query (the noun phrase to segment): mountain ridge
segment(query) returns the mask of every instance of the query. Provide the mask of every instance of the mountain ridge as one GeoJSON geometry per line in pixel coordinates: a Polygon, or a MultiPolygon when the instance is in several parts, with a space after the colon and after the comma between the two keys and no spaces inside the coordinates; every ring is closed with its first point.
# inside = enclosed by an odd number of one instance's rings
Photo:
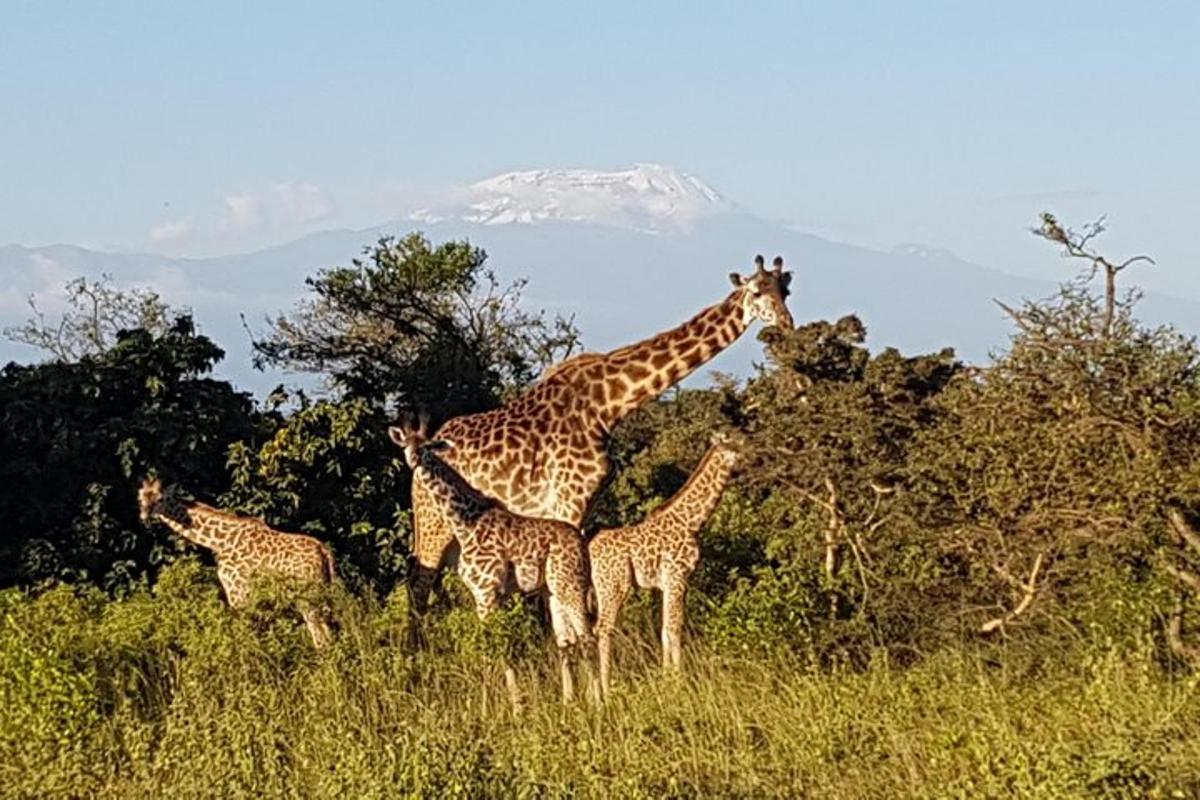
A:
{"type": "MultiPolygon", "coordinates": [[[[56,287],[73,277],[111,274],[119,285],[149,285],[171,304],[192,309],[201,330],[210,334],[229,354],[219,373],[261,393],[295,376],[251,370],[249,328],[261,328],[265,319],[288,311],[305,292],[304,280],[322,268],[345,265],[384,235],[403,235],[417,227],[434,241],[465,238],[489,252],[490,264],[502,279],[528,278],[526,306],[575,317],[588,350],[607,350],[675,326],[727,294],[729,269],[749,270],[754,254],[782,255],[795,276],[790,306],[797,322],[857,313],[867,326],[872,349],[893,345],[910,354],[953,347],[966,359],[978,362],[1006,344],[1012,325],[991,299],[1011,303],[1053,295],[1059,281],[1030,279],[966,261],[934,244],[900,244],[888,251],[833,241],[760,218],[728,200],[699,179],[652,164],[621,172],[541,170],[508,173],[485,180],[541,188],[519,201],[547,212],[525,220],[508,204],[502,222],[468,218],[470,202],[458,202],[460,213],[416,223],[402,217],[378,225],[317,231],[267,248],[204,258],[176,258],[144,253],[111,253],[70,245],[0,246],[0,328],[19,323],[30,316],[26,298],[30,293],[53,316],[56,287]],[[562,188],[573,182],[587,184],[583,202],[563,201],[562,188]],[[599,218],[572,212],[597,207],[599,218]],[[660,217],[648,228],[645,210],[660,217]]],[[[1147,295],[1140,310],[1147,322],[1173,322],[1186,331],[1200,330],[1200,303],[1164,295],[1147,295]]],[[[748,335],[704,368],[744,375],[763,357],[761,346],[748,335]]],[[[0,361],[34,359],[39,354],[27,347],[0,341],[0,361]]]]}

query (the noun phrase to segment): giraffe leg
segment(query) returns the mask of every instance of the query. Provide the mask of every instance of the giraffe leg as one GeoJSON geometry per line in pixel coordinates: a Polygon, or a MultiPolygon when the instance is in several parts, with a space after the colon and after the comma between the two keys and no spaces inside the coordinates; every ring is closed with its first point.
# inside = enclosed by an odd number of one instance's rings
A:
{"type": "Polygon", "coordinates": [[[245,607],[249,600],[249,593],[246,581],[233,569],[219,564],[217,570],[218,579],[226,596],[227,601],[232,609],[239,609],[245,607]]]}
{"type": "Polygon", "coordinates": [[[569,654],[577,640],[571,623],[568,618],[568,613],[560,599],[556,595],[551,595],[549,601],[551,621],[556,640],[562,688],[562,700],[563,704],[575,702],[575,685],[571,667],[569,654]]]}
{"type": "Polygon", "coordinates": [[[610,573],[604,575],[594,574],[593,582],[597,606],[596,636],[598,641],[601,696],[606,698],[611,689],[611,638],[618,625],[620,612],[631,588],[627,573],[614,574],[610,573]]]}
{"type": "Polygon", "coordinates": [[[448,520],[444,519],[436,509],[436,502],[419,476],[413,484],[414,529],[413,546],[413,570],[409,583],[410,602],[415,614],[421,615],[427,610],[431,591],[438,586],[438,578],[444,568],[457,559],[456,541],[448,520]]]}
{"type": "MultiPolygon", "coordinates": [[[[499,607],[500,595],[496,588],[501,585],[503,578],[500,574],[485,576],[475,575],[468,569],[463,576],[475,600],[477,617],[481,622],[499,607]]],[[[502,661],[506,689],[514,712],[519,712],[521,706],[515,671],[505,655],[502,661]]]]}
{"type": "Polygon", "coordinates": [[[311,608],[302,608],[301,613],[316,649],[320,650],[333,641],[333,635],[323,611],[311,608]]]}
{"type": "Polygon", "coordinates": [[[439,572],[436,567],[430,568],[418,563],[414,567],[414,572],[409,582],[410,605],[416,614],[423,614],[428,608],[430,595],[439,572]]]}
{"type": "Polygon", "coordinates": [[[686,610],[685,606],[687,587],[687,575],[670,574],[664,583],[662,616],[663,667],[670,669],[679,669],[681,664],[681,641],[686,610]]]}

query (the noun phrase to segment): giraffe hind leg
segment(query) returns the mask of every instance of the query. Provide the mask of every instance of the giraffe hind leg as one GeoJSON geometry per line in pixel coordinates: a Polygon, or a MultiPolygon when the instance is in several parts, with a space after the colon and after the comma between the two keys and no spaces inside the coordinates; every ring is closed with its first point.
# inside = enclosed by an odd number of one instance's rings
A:
{"type": "Polygon", "coordinates": [[[621,609],[631,589],[630,581],[627,574],[611,574],[607,575],[595,575],[593,581],[597,610],[596,636],[598,644],[599,668],[599,678],[602,697],[607,696],[611,689],[611,659],[612,635],[618,626],[621,609]]]}
{"type": "Polygon", "coordinates": [[[332,643],[334,637],[328,621],[326,613],[322,610],[311,608],[305,608],[301,613],[311,637],[315,648],[319,650],[332,643]]]}

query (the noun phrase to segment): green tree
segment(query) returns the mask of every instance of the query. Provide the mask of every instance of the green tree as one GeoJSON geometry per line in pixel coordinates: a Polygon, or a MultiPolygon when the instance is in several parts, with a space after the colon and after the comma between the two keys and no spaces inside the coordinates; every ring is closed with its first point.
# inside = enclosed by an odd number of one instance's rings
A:
{"type": "Polygon", "coordinates": [[[150,468],[208,498],[227,488],[226,457],[230,443],[253,439],[269,422],[256,412],[250,396],[206,375],[224,353],[211,341],[195,332],[190,317],[181,316],[158,334],[141,329],[119,333],[111,349],[69,363],[59,361],[27,366],[9,364],[0,374],[0,545],[0,585],[31,584],[53,579],[92,582],[112,591],[172,558],[178,547],[162,530],[145,528],[136,517],[136,481],[150,468]]]}
{"type": "Polygon", "coordinates": [[[441,419],[494,407],[506,393],[528,384],[541,368],[569,354],[578,342],[578,334],[570,320],[526,312],[520,308],[523,280],[504,287],[485,266],[486,253],[462,240],[433,245],[418,232],[400,239],[383,238],[350,266],[325,270],[307,281],[312,294],[289,315],[274,319],[265,335],[254,342],[257,363],[323,374],[343,395],[406,408],[420,408],[441,419]]]}
{"type": "Polygon", "coordinates": [[[873,356],[865,346],[866,329],[857,317],[847,316],[833,323],[821,321],[769,336],[770,367],[748,385],[744,403],[756,462],[752,472],[755,484],[786,496],[792,508],[790,525],[779,528],[767,551],[781,563],[814,574],[807,580],[827,596],[827,612],[832,619],[874,614],[876,619],[886,614],[882,607],[894,599],[889,586],[907,565],[890,561],[889,555],[904,552],[897,539],[904,530],[894,515],[897,497],[904,491],[908,452],[918,434],[936,423],[935,400],[962,369],[952,350],[909,358],[890,347],[873,356]]]}

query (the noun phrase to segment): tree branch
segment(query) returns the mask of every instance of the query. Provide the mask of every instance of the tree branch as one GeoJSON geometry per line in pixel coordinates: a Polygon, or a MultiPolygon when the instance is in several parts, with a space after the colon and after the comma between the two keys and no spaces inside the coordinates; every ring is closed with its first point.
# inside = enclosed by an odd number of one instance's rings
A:
{"type": "Polygon", "coordinates": [[[1028,580],[1023,586],[1024,592],[1021,599],[1015,608],[1006,615],[989,620],[980,626],[980,632],[986,634],[1002,628],[1006,624],[1027,610],[1035,597],[1037,578],[1043,563],[1043,553],[1039,553],[1036,558],[1028,580]]]}
{"type": "Polygon", "coordinates": [[[1167,515],[1170,525],[1176,536],[1177,542],[1188,545],[1200,555],[1200,534],[1188,523],[1181,510],[1175,507],[1168,509],[1167,515]]]}

